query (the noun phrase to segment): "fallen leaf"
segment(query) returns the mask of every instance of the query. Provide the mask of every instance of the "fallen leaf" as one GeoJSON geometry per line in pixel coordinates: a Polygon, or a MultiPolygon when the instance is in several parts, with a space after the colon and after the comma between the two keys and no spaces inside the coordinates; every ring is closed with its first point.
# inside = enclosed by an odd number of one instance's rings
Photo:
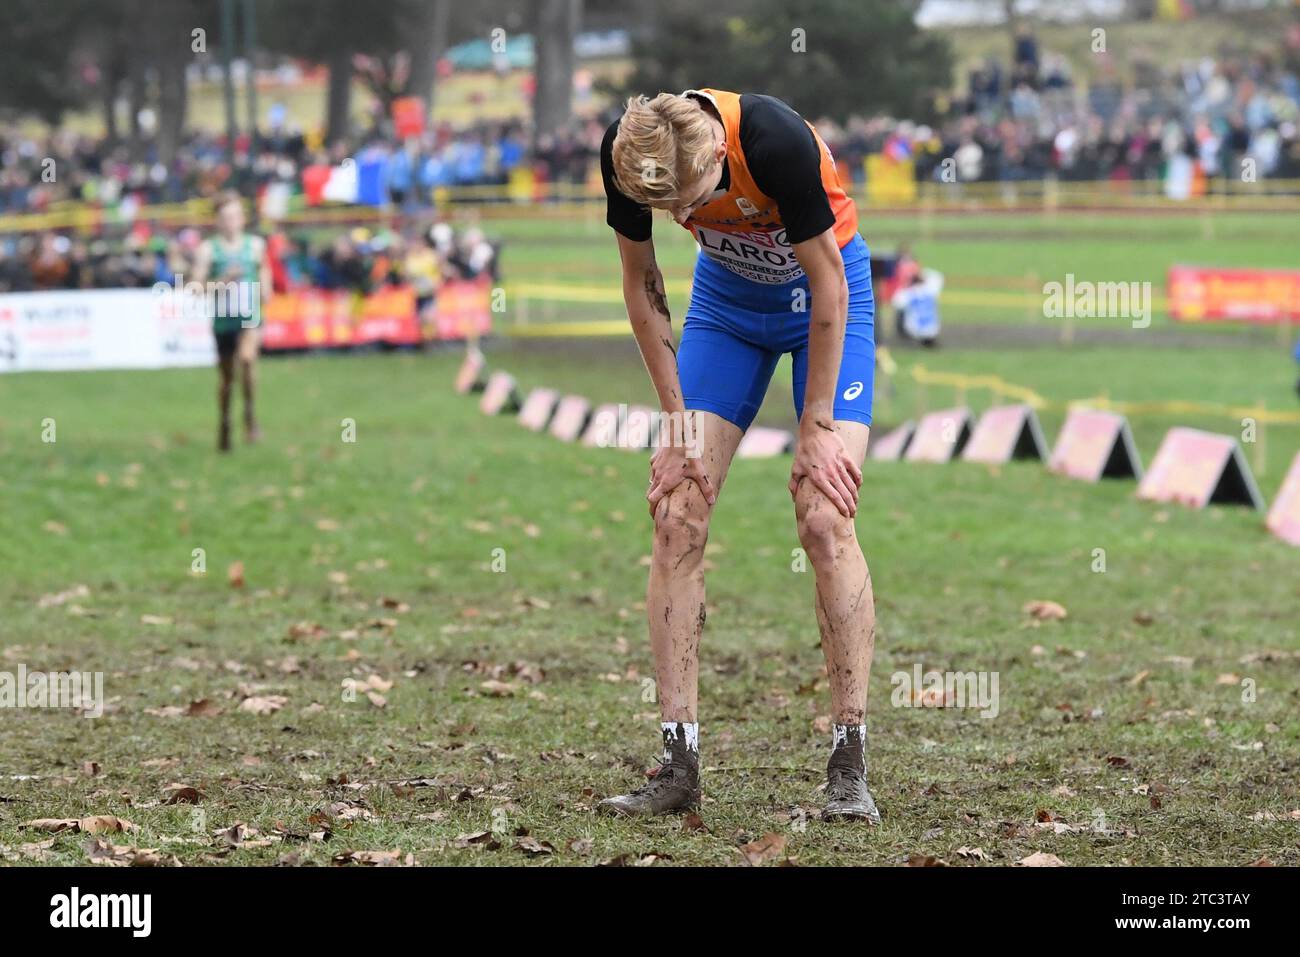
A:
{"type": "Polygon", "coordinates": [[[1023,606],[1022,611],[1037,621],[1060,620],[1067,617],[1067,611],[1062,605],[1054,601],[1046,600],[1033,600],[1023,606]]]}
{"type": "Polygon", "coordinates": [[[248,712],[258,715],[267,715],[275,713],[283,707],[288,701],[287,697],[280,695],[268,695],[266,696],[250,696],[244,699],[239,706],[239,710],[248,712]]]}
{"type": "Polygon", "coordinates": [[[782,855],[786,846],[786,838],[779,834],[771,832],[755,840],[745,844],[739,848],[747,863],[751,866],[758,866],[768,862],[782,855]]]}
{"type": "Polygon", "coordinates": [[[538,840],[530,836],[523,836],[516,841],[514,849],[522,851],[532,857],[553,854],[554,850],[553,846],[548,842],[538,840]]]}
{"type": "Polygon", "coordinates": [[[408,853],[404,859],[400,848],[390,851],[343,851],[333,856],[332,861],[335,865],[344,865],[354,863],[369,866],[414,866],[414,856],[408,853]]]}
{"type": "Polygon", "coordinates": [[[699,814],[691,812],[684,816],[682,823],[682,831],[702,831],[707,833],[708,829],[699,814]]]}
{"type": "Polygon", "coordinates": [[[72,599],[88,597],[90,593],[88,586],[79,584],[61,592],[41,596],[37,603],[37,608],[57,607],[72,599]]]}
{"type": "Polygon", "coordinates": [[[194,717],[213,717],[223,713],[223,709],[217,704],[209,699],[203,698],[194,701],[190,703],[185,712],[187,716],[194,717]]]}
{"type": "Polygon", "coordinates": [[[77,819],[38,819],[27,822],[19,827],[47,831],[56,833],[66,831],[89,834],[130,832],[138,830],[136,825],[126,820],[110,815],[100,815],[77,819]]]}
{"type": "Polygon", "coordinates": [[[1016,866],[1033,867],[1060,867],[1067,866],[1064,861],[1055,855],[1042,852],[1036,852],[1016,862],[1016,866]]]}

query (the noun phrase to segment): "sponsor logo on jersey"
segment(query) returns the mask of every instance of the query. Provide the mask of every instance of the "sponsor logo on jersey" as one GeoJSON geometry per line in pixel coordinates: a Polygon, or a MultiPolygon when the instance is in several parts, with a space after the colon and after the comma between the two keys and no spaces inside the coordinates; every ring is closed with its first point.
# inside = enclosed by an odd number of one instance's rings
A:
{"type": "Polygon", "coordinates": [[[728,270],[750,280],[770,284],[783,284],[801,277],[804,273],[787,238],[784,227],[770,231],[724,232],[697,225],[694,231],[697,241],[706,255],[728,270]]]}

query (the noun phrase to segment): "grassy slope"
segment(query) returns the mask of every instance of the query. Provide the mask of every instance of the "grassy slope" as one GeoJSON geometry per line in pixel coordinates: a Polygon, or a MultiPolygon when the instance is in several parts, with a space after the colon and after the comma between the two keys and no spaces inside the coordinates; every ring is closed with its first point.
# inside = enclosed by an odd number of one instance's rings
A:
{"type": "MultiPolygon", "coordinates": [[[[827,707],[810,608],[811,582],[790,571],[795,538],[781,461],[739,463],[714,525],[703,687],[708,833],[683,833],[678,822],[628,823],[595,819],[586,808],[651,760],[656,720],[640,679],[652,672],[639,606],[648,547],[641,456],[568,447],[481,414],[447,389],[455,355],[283,360],[265,364],[265,444],[219,460],[210,451],[212,375],[205,370],[0,378],[0,597],[4,668],[105,670],[112,713],[95,723],[64,712],[5,712],[0,747],[0,845],[42,838],[15,825],[33,818],[116,812],[144,828],[130,843],[163,848],[189,862],[269,862],[291,848],[318,862],[343,849],[401,847],[423,862],[520,863],[523,853],[452,847],[459,833],[522,825],[572,863],[659,852],[679,863],[734,863],[742,839],[778,830],[800,863],[896,862],[917,851],[957,862],[956,847],[981,846],[1000,864],[1043,849],[1074,863],[1298,862],[1293,825],[1250,818],[1295,809],[1297,659],[1242,664],[1244,654],[1295,649],[1296,553],[1263,534],[1258,517],[1232,508],[1193,513],[1135,503],[1129,483],[1089,486],[1056,480],[1037,468],[869,466],[860,531],[874,569],[880,622],[871,722],[874,789],[888,819],[878,832],[798,824],[799,808],[812,809],[825,742],[812,723],[827,707]],[[1001,716],[889,707],[888,675],[922,667],[1000,672],[1001,716]],[[360,801],[374,817],[337,828],[331,841],[223,851],[210,832],[237,821],[305,836],[310,814],[340,800],[360,801]],[[518,660],[545,670],[545,679],[507,699],[483,696],[484,669],[518,660]],[[395,682],[384,708],[341,700],[340,681],[376,673],[395,682]],[[225,709],[217,718],[164,718],[144,711],[207,697],[225,709]],[[1029,628],[1020,605],[1041,597],[1067,605],[1068,620],[1029,628]],[[159,805],[170,783],[195,785],[206,795],[197,831],[190,807],[159,805]],[[238,712],[237,700],[258,689],[289,698],[272,717],[238,712]],[[1033,826],[1037,810],[1102,830],[1056,835],[1033,826]],[[55,608],[36,608],[37,598],[83,582],[91,594],[55,608]],[[1258,681],[1259,701],[1244,705],[1239,687],[1215,682],[1229,671],[1258,681]],[[383,782],[427,776],[445,785],[399,794],[383,782]],[[289,640],[290,624],[319,622],[326,638],[289,640]],[[207,577],[190,576],[192,548],[207,549],[207,577]],[[37,441],[44,416],[58,420],[57,445],[37,441]],[[248,585],[231,590],[224,570],[243,561],[248,585]],[[339,442],[342,418],[357,420],[357,444],[339,442]],[[491,573],[492,548],[506,549],[506,574],[491,573]],[[1107,549],[1107,573],[1090,571],[1096,547],[1107,549]],[[377,607],[381,595],[409,603],[409,612],[377,607]],[[593,840],[586,855],[565,848],[577,837],[593,840]],[[1144,787],[1167,788],[1155,810],[1144,787]],[[391,633],[366,621],[397,618],[391,633]]],[[[519,375],[614,400],[642,394],[633,356],[579,362],[506,351],[493,358],[519,375]]],[[[1176,394],[1226,400],[1256,376],[1248,366],[1209,367],[1199,353],[1151,352],[1140,363],[1176,394]]],[[[1004,360],[1055,396],[1093,374],[1132,375],[1122,355],[1034,354],[1004,360]]],[[[51,860],[84,861],[81,837],[58,836],[51,860]]],[[[778,421],[789,400],[776,388],[767,415],[778,421]]]]}

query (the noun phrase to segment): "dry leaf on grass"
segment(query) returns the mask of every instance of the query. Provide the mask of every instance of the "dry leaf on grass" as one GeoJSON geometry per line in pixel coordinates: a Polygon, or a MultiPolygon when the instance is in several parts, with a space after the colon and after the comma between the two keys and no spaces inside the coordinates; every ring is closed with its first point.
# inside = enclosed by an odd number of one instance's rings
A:
{"type": "Polygon", "coordinates": [[[1046,600],[1034,600],[1026,603],[1021,610],[1037,621],[1060,620],[1067,618],[1067,611],[1062,605],[1054,601],[1046,600]]]}
{"type": "Polygon", "coordinates": [[[1016,866],[1033,867],[1062,867],[1067,866],[1065,862],[1055,855],[1042,852],[1036,852],[1016,862],[1016,866]]]}
{"type": "Polygon", "coordinates": [[[269,695],[265,696],[249,696],[240,703],[239,710],[248,712],[258,715],[267,715],[275,713],[283,707],[288,701],[287,697],[280,695],[269,695]]]}
{"type": "Polygon", "coordinates": [[[403,857],[400,848],[389,851],[360,851],[352,850],[344,851],[334,855],[332,862],[336,865],[359,864],[369,866],[414,866],[414,856],[410,852],[403,857]]]}
{"type": "Polygon", "coordinates": [[[154,867],[161,866],[181,866],[180,861],[174,856],[161,854],[157,849],[143,849],[127,845],[113,845],[100,838],[92,838],[85,843],[84,848],[91,863],[110,866],[154,867]]]}
{"type": "Polygon", "coordinates": [[[554,847],[548,842],[538,840],[530,836],[523,836],[516,841],[513,849],[522,851],[532,857],[554,854],[554,847]]]}
{"type": "Polygon", "coordinates": [[[786,846],[786,838],[779,834],[771,832],[755,840],[743,845],[739,848],[747,863],[751,866],[758,866],[775,859],[783,854],[786,846]]]}
{"type": "Polygon", "coordinates": [[[81,583],[64,591],[56,593],[43,595],[37,602],[37,608],[57,607],[72,599],[88,597],[90,593],[88,586],[81,583]]]}
{"type": "Polygon", "coordinates": [[[88,833],[86,834],[132,832],[138,830],[136,825],[126,820],[110,815],[100,815],[76,819],[38,819],[27,822],[19,827],[54,832],[88,833]]]}

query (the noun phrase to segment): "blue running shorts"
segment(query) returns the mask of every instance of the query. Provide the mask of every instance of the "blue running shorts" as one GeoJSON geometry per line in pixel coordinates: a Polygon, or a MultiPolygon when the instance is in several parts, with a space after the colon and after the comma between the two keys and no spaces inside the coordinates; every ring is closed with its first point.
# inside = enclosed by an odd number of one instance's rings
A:
{"type": "MultiPolygon", "coordinates": [[[[677,357],[685,408],[715,413],[745,431],[761,406],[779,357],[787,352],[793,356],[793,396],[796,413],[801,416],[808,373],[808,343],[812,304],[807,275],[783,284],[766,284],[744,279],[719,266],[701,251],[696,264],[693,287],[677,357]]],[[[841,248],[849,295],[847,324],[834,408],[834,419],[871,423],[875,357],[874,310],[869,251],[860,234],[841,248]]]]}

